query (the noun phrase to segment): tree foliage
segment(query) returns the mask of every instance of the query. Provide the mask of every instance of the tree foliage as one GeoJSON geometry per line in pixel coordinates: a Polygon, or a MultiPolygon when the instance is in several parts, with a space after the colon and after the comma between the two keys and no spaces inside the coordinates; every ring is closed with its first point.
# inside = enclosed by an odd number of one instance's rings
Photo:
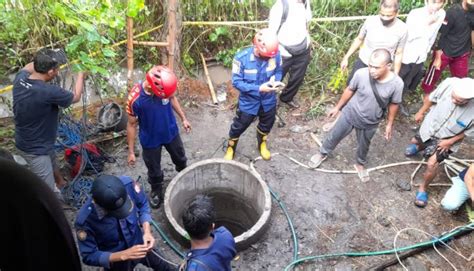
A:
{"type": "Polygon", "coordinates": [[[103,75],[108,74],[109,67],[116,67],[116,48],[109,46],[115,42],[126,37],[125,24],[126,15],[136,17],[145,7],[145,0],[114,1],[110,0],[68,0],[64,1],[44,0],[0,0],[0,55],[6,59],[1,65],[0,69],[6,71],[12,71],[30,61],[32,55],[39,49],[46,46],[64,48],[68,54],[69,59],[78,59],[74,64],[75,70],[85,70],[103,75]]]}
{"type": "MultiPolygon", "coordinates": [[[[111,45],[126,38],[125,21],[127,15],[134,18],[135,34],[164,23],[166,14],[165,1],[143,0],[66,0],[62,1],[48,0],[0,0],[0,57],[5,60],[0,63],[0,70],[5,73],[14,71],[30,60],[33,53],[40,48],[45,46],[66,48],[69,59],[77,59],[75,68],[105,75],[112,68],[116,67],[125,56],[125,46],[113,47],[111,45]]],[[[234,54],[241,48],[250,44],[255,29],[265,25],[233,25],[229,26],[215,25],[193,25],[183,27],[182,33],[181,54],[185,66],[191,71],[200,61],[200,52],[209,57],[213,56],[227,66],[231,64],[234,54]]],[[[318,93],[322,86],[330,82],[337,83],[343,80],[337,70],[340,59],[355,36],[363,21],[355,21],[312,23],[310,26],[313,50],[313,57],[307,78],[317,78],[304,85],[312,93],[318,93]]],[[[267,20],[270,7],[278,0],[180,0],[183,21],[244,21],[267,20]]],[[[313,18],[366,15],[376,14],[380,0],[311,0],[313,18]]],[[[157,49],[136,46],[135,51],[135,62],[149,65],[159,60],[159,53],[157,49]]],[[[424,0],[401,0],[402,14],[423,4],[424,0]]],[[[160,40],[164,36],[157,31],[139,38],[143,40],[160,40]]]]}

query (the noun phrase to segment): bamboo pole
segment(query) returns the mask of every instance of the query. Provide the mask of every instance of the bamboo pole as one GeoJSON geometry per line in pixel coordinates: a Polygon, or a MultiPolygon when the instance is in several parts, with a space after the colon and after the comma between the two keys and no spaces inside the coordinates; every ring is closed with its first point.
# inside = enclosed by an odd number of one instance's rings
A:
{"type": "Polygon", "coordinates": [[[168,34],[167,38],[168,46],[168,65],[171,70],[174,70],[175,63],[174,58],[175,53],[176,33],[176,16],[177,4],[176,0],[169,0],[168,3],[168,34]]]}
{"type": "Polygon", "coordinates": [[[452,160],[453,160],[465,166],[465,167],[469,167],[471,165],[468,162],[468,160],[464,160],[457,158],[453,156],[449,156],[449,159],[452,160]]]}
{"type": "MultiPolygon", "coordinates": [[[[413,172],[410,177],[410,182],[411,186],[414,186],[414,180],[417,173],[420,169],[422,167],[423,163],[420,163],[413,172]]],[[[420,161],[424,162],[427,160],[424,158],[420,161]]]]}
{"type": "Polygon", "coordinates": [[[212,82],[211,78],[210,78],[205,59],[202,53],[200,53],[203,64],[204,71],[206,76],[210,92],[213,103],[214,104],[218,104],[217,98],[215,92],[212,82]]]}
{"type": "MultiPolygon", "coordinates": [[[[307,165],[301,162],[290,156],[283,153],[274,153],[276,154],[272,154],[272,156],[280,155],[287,158],[296,164],[297,164],[302,167],[316,171],[327,173],[340,174],[357,174],[357,170],[335,170],[316,168],[311,168],[307,165]]],[[[401,161],[403,162],[392,163],[379,166],[367,169],[368,172],[376,171],[379,170],[392,167],[405,165],[418,164],[423,163],[421,164],[426,164],[425,162],[421,161],[401,161]]],[[[261,159],[261,157],[257,157],[259,158],[254,159],[252,163],[261,159]]],[[[445,184],[436,184],[436,186],[445,186],[445,184]]]]}
{"type": "Polygon", "coordinates": [[[157,47],[166,47],[170,44],[167,42],[162,42],[144,41],[135,41],[134,39],[133,44],[146,46],[157,47]]]}
{"type": "Polygon", "coordinates": [[[317,143],[320,148],[322,145],[321,141],[320,141],[314,133],[310,133],[311,138],[317,143]]]}
{"type": "Polygon", "coordinates": [[[127,77],[127,86],[129,90],[131,88],[133,83],[132,78],[134,65],[133,46],[133,20],[132,18],[127,16],[127,70],[128,68],[127,77]]]}

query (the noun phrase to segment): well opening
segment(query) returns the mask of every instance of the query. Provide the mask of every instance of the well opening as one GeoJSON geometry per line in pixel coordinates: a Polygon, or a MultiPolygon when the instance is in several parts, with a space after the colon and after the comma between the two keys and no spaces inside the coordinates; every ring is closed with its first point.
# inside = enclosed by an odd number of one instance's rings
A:
{"type": "Polygon", "coordinates": [[[249,166],[233,161],[227,161],[220,159],[210,159],[193,164],[178,174],[170,183],[166,191],[164,206],[167,219],[174,237],[183,244],[188,246],[187,235],[182,226],[181,217],[185,207],[197,194],[205,194],[212,198],[216,212],[216,226],[225,226],[233,234],[238,249],[243,249],[258,240],[265,230],[269,221],[271,209],[271,200],[268,187],[260,176],[249,170],[249,166]]]}

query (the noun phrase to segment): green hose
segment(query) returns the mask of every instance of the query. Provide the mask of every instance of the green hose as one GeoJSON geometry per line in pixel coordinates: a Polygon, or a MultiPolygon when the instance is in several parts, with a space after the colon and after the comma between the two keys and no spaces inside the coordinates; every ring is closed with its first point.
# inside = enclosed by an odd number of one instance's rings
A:
{"type": "MultiPolygon", "coordinates": [[[[270,194],[279,205],[286,217],[292,235],[294,251],[293,252],[293,262],[286,266],[284,270],[288,271],[293,267],[301,263],[324,258],[339,257],[353,257],[376,256],[389,254],[393,254],[397,252],[401,252],[421,247],[433,245],[447,240],[456,235],[467,228],[473,229],[474,225],[474,222],[458,228],[455,230],[441,236],[441,237],[434,240],[427,241],[412,245],[389,250],[362,252],[348,252],[319,255],[303,257],[299,259],[298,256],[298,242],[293,223],[287,211],[284,203],[274,191],[269,187],[270,194]]],[[[156,229],[169,247],[181,258],[185,258],[185,254],[171,241],[158,224],[153,219],[151,222],[152,226],[156,229]]]]}
{"type": "Polygon", "coordinates": [[[151,223],[154,228],[158,231],[160,235],[172,250],[181,258],[185,258],[185,253],[184,253],[177,248],[164,232],[158,224],[153,220],[152,219],[151,223]]]}
{"type": "Polygon", "coordinates": [[[339,253],[320,255],[310,256],[299,259],[290,263],[284,270],[287,271],[294,266],[301,263],[318,259],[324,258],[345,256],[350,257],[375,256],[389,254],[393,254],[396,252],[400,252],[416,248],[435,244],[439,242],[445,241],[450,238],[454,236],[461,231],[465,229],[474,227],[474,222],[469,224],[461,227],[454,231],[452,231],[444,235],[437,239],[416,244],[409,246],[399,248],[395,249],[378,251],[368,252],[353,252],[339,253]]]}
{"type": "Polygon", "coordinates": [[[293,249],[294,247],[293,254],[293,261],[297,261],[298,259],[298,242],[296,233],[294,228],[293,223],[286,209],[285,205],[274,191],[269,187],[269,190],[272,196],[279,205],[287,219],[289,227],[292,235],[293,243],[293,249]]]}
{"type": "MultiPolygon", "coordinates": [[[[279,205],[286,217],[289,225],[292,236],[293,242],[294,251],[293,256],[293,261],[299,260],[298,259],[298,242],[296,233],[294,227],[293,223],[286,209],[285,205],[274,191],[269,187],[269,190],[272,196],[279,205]]],[[[153,220],[152,219],[151,223],[154,228],[158,231],[160,235],[169,246],[180,258],[184,258],[185,254],[178,249],[169,238],[166,234],[157,223],[153,220]]]]}

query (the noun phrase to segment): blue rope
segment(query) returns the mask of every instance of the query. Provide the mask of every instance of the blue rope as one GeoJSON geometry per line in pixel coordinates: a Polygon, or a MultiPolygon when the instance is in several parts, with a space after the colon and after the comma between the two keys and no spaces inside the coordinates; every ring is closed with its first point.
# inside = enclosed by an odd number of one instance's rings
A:
{"type": "Polygon", "coordinates": [[[86,201],[90,196],[92,185],[94,178],[86,176],[81,176],[73,181],[68,183],[61,191],[64,199],[68,204],[76,208],[81,208],[86,201]]]}
{"type": "MultiPolygon", "coordinates": [[[[87,164],[91,165],[97,175],[99,173],[92,164],[85,148],[81,147],[78,151],[81,153],[82,162],[80,170],[73,180],[70,181],[61,191],[64,199],[68,204],[76,208],[80,208],[90,196],[92,185],[94,177],[82,176],[82,173],[87,164]]],[[[85,127],[81,122],[73,120],[69,115],[64,115],[61,119],[58,126],[57,139],[55,146],[56,151],[60,152],[67,148],[71,148],[75,146],[80,146],[85,142],[86,132],[88,127],[85,127]]]]}
{"type": "Polygon", "coordinates": [[[82,132],[81,132],[84,128],[82,124],[73,120],[69,116],[64,116],[60,121],[58,127],[57,136],[57,140],[55,146],[56,150],[59,151],[63,150],[65,148],[72,147],[81,144],[83,141],[82,136],[82,132]]]}

